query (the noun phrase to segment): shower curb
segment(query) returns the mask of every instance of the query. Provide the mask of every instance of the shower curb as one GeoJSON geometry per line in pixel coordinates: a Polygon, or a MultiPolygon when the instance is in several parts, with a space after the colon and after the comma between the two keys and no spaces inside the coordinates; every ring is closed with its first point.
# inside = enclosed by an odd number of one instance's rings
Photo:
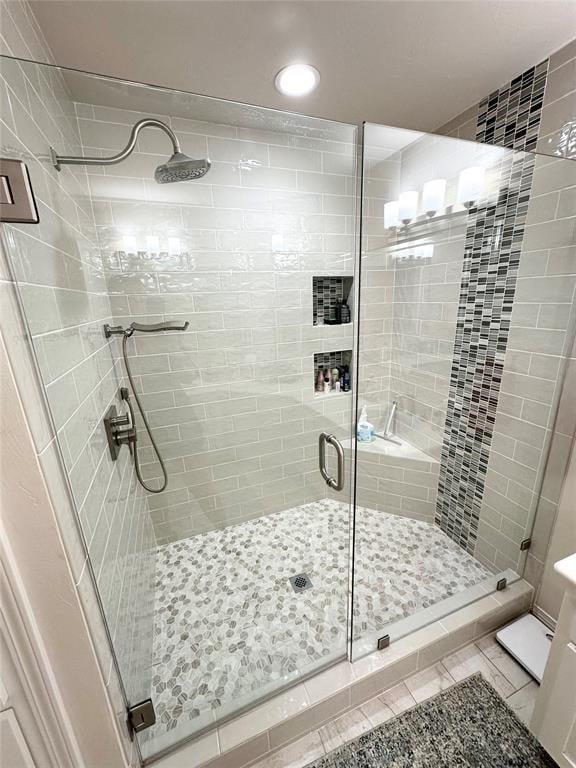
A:
{"type": "Polygon", "coordinates": [[[386,650],[374,652],[354,662],[343,661],[198,738],[185,743],[170,754],[152,762],[159,768],[246,768],[277,750],[302,737],[336,717],[362,704],[415,672],[429,667],[451,652],[487,634],[530,609],[534,591],[532,586],[521,578],[502,591],[487,596],[394,642],[386,650]]]}

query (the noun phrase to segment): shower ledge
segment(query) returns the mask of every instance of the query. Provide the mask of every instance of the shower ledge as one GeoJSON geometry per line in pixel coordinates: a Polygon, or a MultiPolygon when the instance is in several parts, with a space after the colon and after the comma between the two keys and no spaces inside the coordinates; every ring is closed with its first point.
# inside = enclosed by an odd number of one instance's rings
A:
{"type": "MultiPolygon", "coordinates": [[[[367,443],[357,442],[358,451],[375,455],[429,463],[430,464],[439,464],[438,460],[422,451],[408,442],[395,436],[393,440],[397,440],[401,444],[392,443],[383,439],[376,437],[374,441],[367,443]]],[[[355,441],[349,438],[342,441],[342,445],[344,449],[351,450],[355,441]]]]}
{"type": "Polygon", "coordinates": [[[534,590],[524,579],[519,579],[502,591],[490,594],[392,643],[386,650],[376,651],[353,662],[343,661],[277,695],[249,711],[186,743],[154,764],[159,768],[245,768],[316,729],[325,723],[364,703],[416,672],[427,668],[459,648],[489,633],[530,610],[534,590]]]}

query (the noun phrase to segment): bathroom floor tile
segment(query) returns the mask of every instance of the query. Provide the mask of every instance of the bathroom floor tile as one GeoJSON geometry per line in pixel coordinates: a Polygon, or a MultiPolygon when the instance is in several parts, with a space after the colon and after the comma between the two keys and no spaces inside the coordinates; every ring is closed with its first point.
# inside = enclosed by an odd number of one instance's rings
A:
{"type": "Polygon", "coordinates": [[[394,713],[387,704],[385,704],[381,698],[377,697],[363,704],[360,709],[370,721],[373,727],[376,727],[381,724],[394,717],[394,713]]]}
{"type": "Polygon", "coordinates": [[[396,716],[415,705],[416,701],[405,683],[401,683],[381,694],[379,697],[383,703],[387,705],[396,716]]]}
{"type": "Polygon", "coordinates": [[[325,750],[319,731],[315,731],[311,733],[274,753],[253,765],[251,768],[303,768],[313,761],[325,756],[325,750]]]}
{"type": "Polygon", "coordinates": [[[537,693],[539,689],[539,685],[532,679],[530,682],[507,698],[506,703],[513,709],[517,716],[524,724],[528,726],[535,706],[537,693]]]}
{"type": "Polygon", "coordinates": [[[456,683],[454,679],[448,672],[442,663],[438,663],[432,667],[421,671],[412,676],[405,681],[406,685],[416,702],[421,702],[456,683]]]}
{"type": "Polygon", "coordinates": [[[481,672],[487,680],[504,699],[516,691],[512,684],[479,649],[477,645],[473,644],[451,654],[443,659],[443,663],[451,676],[458,682],[477,672],[481,672]]]}
{"type": "Polygon", "coordinates": [[[372,729],[372,724],[368,718],[362,711],[361,708],[356,708],[332,721],[321,728],[319,730],[326,752],[329,752],[372,729]]]}
{"type": "Polygon", "coordinates": [[[477,641],[476,645],[482,652],[509,681],[515,689],[519,689],[525,686],[533,679],[496,640],[492,634],[477,641]]]}

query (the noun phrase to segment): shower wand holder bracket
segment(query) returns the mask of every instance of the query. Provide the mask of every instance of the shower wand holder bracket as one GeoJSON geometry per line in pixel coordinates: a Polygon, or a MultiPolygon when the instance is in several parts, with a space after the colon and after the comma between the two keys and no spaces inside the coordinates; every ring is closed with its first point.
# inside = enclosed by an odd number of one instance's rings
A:
{"type": "Polygon", "coordinates": [[[126,444],[131,445],[137,441],[136,430],[131,424],[128,414],[118,414],[117,410],[115,405],[111,405],[106,413],[104,420],[106,435],[111,457],[113,461],[117,460],[122,445],[126,444]]]}

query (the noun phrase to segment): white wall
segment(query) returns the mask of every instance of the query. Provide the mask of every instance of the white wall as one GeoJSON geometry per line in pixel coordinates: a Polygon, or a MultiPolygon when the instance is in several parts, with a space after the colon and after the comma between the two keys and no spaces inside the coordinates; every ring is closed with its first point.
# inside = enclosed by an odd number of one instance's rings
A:
{"type": "MultiPolygon", "coordinates": [[[[67,513],[65,498],[58,498],[55,491],[55,478],[51,478],[50,496],[46,484],[46,470],[54,458],[49,448],[38,455],[30,432],[21,395],[17,389],[12,366],[5,349],[2,329],[0,336],[0,431],[2,438],[0,500],[0,548],[2,563],[2,667],[3,697],[14,710],[29,744],[35,764],[55,768],[101,767],[122,768],[136,759],[125,733],[124,752],[120,742],[116,718],[123,709],[120,701],[116,713],[111,707],[104,680],[86,623],[80,594],[68,562],[61,537],[61,525],[67,513]]],[[[2,740],[0,759],[9,760],[2,740]]]]}
{"type": "Polygon", "coordinates": [[[546,556],[542,577],[535,600],[536,607],[548,621],[557,619],[564,594],[563,581],[554,571],[554,564],[559,560],[576,553],[576,454],[572,444],[572,451],[562,489],[549,546],[546,556]]]}
{"type": "Polygon", "coordinates": [[[576,186],[576,174],[571,161],[539,156],[535,161],[532,183],[508,340],[482,508],[477,554],[487,563],[496,565],[499,571],[509,566],[517,570],[524,564],[519,549],[520,542],[531,534],[536,504],[543,516],[536,528],[535,553],[541,552],[542,544],[538,537],[558,499],[574,429],[574,403],[569,403],[555,415],[564,380],[567,360],[571,353],[576,322],[576,217],[572,203],[576,186]]]}

